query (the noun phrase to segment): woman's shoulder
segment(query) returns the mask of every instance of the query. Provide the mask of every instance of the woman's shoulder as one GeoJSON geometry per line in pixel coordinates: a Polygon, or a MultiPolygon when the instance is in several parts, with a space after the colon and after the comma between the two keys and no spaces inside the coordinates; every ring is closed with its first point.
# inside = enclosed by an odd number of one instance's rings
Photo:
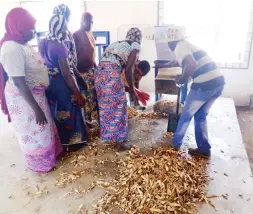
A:
{"type": "Polygon", "coordinates": [[[140,51],[141,47],[139,43],[135,42],[134,41],[131,45],[133,51],[134,50],[140,51]]]}
{"type": "Polygon", "coordinates": [[[117,41],[119,42],[115,42],[110,45],[109,48],[118,49],[127,49],[131,47],[131,45],[126,41],[117,41]]]}
{"type": "Polygon", "coordinates": [[[43,39],[40,44],[40,45],[44,45],[47,46],[48,49],[53,50],[61,50],[59,51],[65,50],[67,49],[66,45],[62,42],[60,42],[56,40],[43,39]]]}
{"type": "Polygon", "coordinates": [[[4,42],[4,43],[1,48],[1,55],[4,54],[10,53],[13,52],[21,51],[23,49],[23,45],[20,44],[14,41],[8,41],[4,42]]]}

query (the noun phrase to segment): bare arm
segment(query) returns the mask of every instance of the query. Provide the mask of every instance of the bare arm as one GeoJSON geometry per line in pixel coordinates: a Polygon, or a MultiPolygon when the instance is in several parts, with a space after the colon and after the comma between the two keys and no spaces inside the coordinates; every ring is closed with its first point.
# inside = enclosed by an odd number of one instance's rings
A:
{"type": "Polygon", "coordinates": [[[80,73],[76,67],[77,66],[73,65],[73,70],[77,80],[78,85],[82,87],[86,90],[87,88],[87,86],[84,80],[80,74],[80,73]]]}
{"type": "Polygon", "coordinates": [[[130,55],[126,64],[126,70],[125,68],[126,77],[128,84],[129,88],[129,92],[135,104],[135,105],[139,105],[138,101],[138,97],[135,91],[134,86],[134,80],[133,76],[134,76],[135,65],[137,58],[137,50],[133,50],[130,55]]]}
{"type": "Polygon", "coordinates": [[[196,61],[193,57],[192,55],[187,55],[184,59],[182,64],[183,74],[179,80],[178,82],[181,84],[184,84],[189,78],[190,77],[193,75],[195,70],[197,66],[197,62],[196,61]]]}
{"type": "Polygon", "coordinates": [[[19,77],[12,77],[12,79],[15,85],[18,89],[21,95],[29,105],[30,105],[34,112],[36,116],[36,120],[37,124],[42,125],[46,124],[47,122],[47,120],[43,112],[32,94],[30,90],[26,84],[25,79],[25,77],[21,76],[19,77]]]}
{"type": "Polygon", "coordinates": [[[142,77],[137,77],[139,78],[134,80],[135,88],[139,89],[140,79],[141,81],[142,77]]]}
{"type": "Polygon", "coordinates": [[[133,79],[135,78],[133,78],[135,67],[135,63],[137,59],[137,50],[133,50],[130,55],[126,64],[126,70],[125,68],[126,77],[129,87],[130,91],[134,91],[134,83],[133,79]]]}
{"type": "Polygon", "coordinates": [[[75,83],[75,82],[70,72],[70,69],[68,61],[66,58],[60,58],[59,61],[60,68],[62,72],[62,74],[64,78],[67,85],[74,94],[77,100],[78,105],[81,107],[83,107],[85,103],[85,102],[75,83]]]}
{"type": "Polygon", "coordinates": [[[81,78],[81,76],[75,65],[72,65],[74,73],[76,77],[81,78]]]}
{"type": "Polygon", "coordinates": [[[68,86],[75,95],[79,95],[80,93],[71,74],[69,64],[67,59],[65,58],[60,58],[59,61],[60,68],[62,72],[62,74],[68,86]]]}

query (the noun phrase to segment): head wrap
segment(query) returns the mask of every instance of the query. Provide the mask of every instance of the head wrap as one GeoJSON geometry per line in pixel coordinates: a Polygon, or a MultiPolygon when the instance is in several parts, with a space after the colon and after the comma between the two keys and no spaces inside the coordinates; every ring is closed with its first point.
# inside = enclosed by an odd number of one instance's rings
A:
{"type": "Polygon", "coordinates": [[[66,20],[63,15],[55,15],[50,19],[49,24],[49,32],[48,39],[55,40],[59,42],[62,42],[62,31],[66,23],[66,20]]]}
{"type": "MultiPolygon", "coordinates": [[[[47,37],[47,39],[51,40],[56,41],[65,45],[63,40],[62,39],[62,32],[64,27],[67,23],[66,24],[66,20],[63,15],[55,15],[50,19],[49,24],[49,34],[47,37]]],[[[67,46],[68,51],[69,55],[68,58],[70,66],[75,65],[75,67],[77,63],[76,48],[75,43],[72,36],[68,30],[67,33],[67,38],[66,40],[70,42],[70,46],[67,46]]]]}
{"type": "Polygon", "coordinates": [[[85,12],[83,15],[84,17],[88,16],[92,17],[92,14],[90,12],[85,12]]]}
{"type": "Polygon", "coordinates": [[[61,4],[57,6],[53,9],[53,14],[56,15],[62,15],[68,22],[70,17],[71,13],[71,12],[68,6],[64,4],[61,4]]]}
{"type": "Polygon", "coordinates": [[[142,34],[139,28],[132,28],[127,32],[126,39],[127,40],[128,40],[139,43],[140,44],[141,44],[142,36],[142,34]]]}
{"type": "MultiPolygon", "coordinates": [[[[35,27],[36,20],[33,17],[28,11],[22,8],[14,8],[8,13],[6,18],[5,25],[6,32],[4,36],[1,40],[0,43],[0,50],[5,41],[14,41],[21,44],[25,44],[27,42],[24,38],[24,34],[28,32],[30,30],[35,27]]],[[[2,64],[0,64],[0,97],[1,109],[4,114],[8,115],[8,120],[10,123],[10,118],[6,103],[4,92],[6,82],[8,78],[7,74],[4,70],[2,66],[2,64]]]]}

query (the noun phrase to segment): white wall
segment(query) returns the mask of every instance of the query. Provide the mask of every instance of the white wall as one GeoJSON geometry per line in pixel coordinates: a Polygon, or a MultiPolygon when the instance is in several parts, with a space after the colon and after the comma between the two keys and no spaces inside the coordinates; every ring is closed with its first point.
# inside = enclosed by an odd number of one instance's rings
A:
{"type": "MultiPolygon", "coordinates": [[[[93,30],[110,31],[111,38],[111,42],[122,40],[128,28],[132,26],[138,26],[142,27],[146,25],[154,26],[157,25],[158,14],[157,3],[156,1],[122,1],[118,2],[114,1],[87,1],[86,4],[87,11],[91,12],[94,17],[94,25],[93,30]],[[127,25],[129,26],[122,26],[127,25]]],[[[244,70],[238,69],[222,69],[222,73],[224,74],[227,83],[224,92],[224,96],[234,98],[236,105],[240,106],[249,105],[250,100],[250,96],[253,92],[253,54],[251,54],[249,69],[244,70]]],[[[156,53],[154,41],[144,40],[142,46],[142,50],[140,55],[140,59],[144,59],[149,61],[153,66],[153,62],[156,58],[156,53]]],[[[5,0],[3,5],[2,0],[0,0],[0,25],[4,25],[4,17],[2,17],[11,7],[19,6],[19,0],[5,0]]],[[[148,91],[154,91],[154,69],[145,77],[141,83],[141,89],[148,91]]]]}
{"type": "Polygon", "coordinates": [[[15,7],[19,7],[20,6],[19,1],[20,0],[0,0],[0,27],[1,25],[0,30],[0,37],[2,38],[3,35],[5,31],[5,28],[3,27],[5,23],[6,14],[13,8],[15,7]]]}
{"type": "MultiPolygon", "coordinates": [[[[86,4],[87,11],[91,12],[94,17],[94,23],[93,30],[106,31],[110,31],[111,42],[114,42],[118,40],[123,40],[126,33],[128,29],[132,26],[136,26],[141,28],[148,26],[153,26],[157,25],[158,16],[157,3],[156,1],[125,1],[115,2],[109,1],[103,2],[99,1],[87,1],[86,4]]],[[[144,59],[149,61],[153,66],[153,62],[156,58],[156,54],[154,41],[148,40],[144,40],[142,43],[142,48],[140,56],[140,59],[144,59]]],[[[141,88],[147,91],[154,91],[154,72],[153,69],[141,83],[141,88]]]]}
{"type": "MultiPolygon", "coordinates": [[[[87,1],[87,11],[91,12],[94,16],[94,26],[93,30],[109,30],[111,34],[111,42],[115,41],[123,38],[117,38],[117,33],[121,25],[130,24],[134,25],[139,24],[148,24],[153,26],[157,24],[157,19],[158,13],[157,6],[157,2],[146,1],[124,2],[107,2],[87,1]]],[[[249,105],[250,100],[250,96],[253,92],[253,54],[251,54],[250,63],[249,69],[222,69],[222,73],[223,73],[226,79],[226,86],[223,95],[227,97],[232,97],[235,101],[235,105],[242,106],[249,105]]],[[[140,59],[145,59],[149,61],[153,66],[153,62],[156,58],[156,53],[154,41],[144,40],[142,46],[141,54],[140,55],[140,59]]],[[[154,71],[152,70],[143,80],[141,83],[141,89],[148,91],[154,91],[154,71]]],[[[120,31],[126,30],[126,28],[122,29],[120,31]]],[[[232,49],[232,43],[231,46],[232,49]]],[[[252,49],[253,52],[253,46],[252,49]]]]}
{"type": "Polygon", "coordinates": [[[249,69],[244,69],[246,70],[240,69],[223,69],[221,70],[226,80],[226,85],[224,91],[223,96],[233,98],[236,106],[248,106],[250,103],[250,97],[253,93],[253,57],[251,54],[249,69]]]}

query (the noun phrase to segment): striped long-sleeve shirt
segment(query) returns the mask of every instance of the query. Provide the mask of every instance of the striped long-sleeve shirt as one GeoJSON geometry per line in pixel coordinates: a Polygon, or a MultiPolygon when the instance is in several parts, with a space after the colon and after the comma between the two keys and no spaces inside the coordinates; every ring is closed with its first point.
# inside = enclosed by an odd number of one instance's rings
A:
{"type": "Polygon", "coordinates": [[[196,60],[197,64],[197,66],[192,76],[193,83],[192,84],[191,88],[194,89],[211,90],[225,84],[224,76],[221,73],[219,69],[215,63],[208,54],[204,51],[193,45],[187,41],[183,40],[178,43],[174,52],[177,60],[180,66],[182,67],[183,62],[186,56],[192,55],[195,60],[196,60]]]}

